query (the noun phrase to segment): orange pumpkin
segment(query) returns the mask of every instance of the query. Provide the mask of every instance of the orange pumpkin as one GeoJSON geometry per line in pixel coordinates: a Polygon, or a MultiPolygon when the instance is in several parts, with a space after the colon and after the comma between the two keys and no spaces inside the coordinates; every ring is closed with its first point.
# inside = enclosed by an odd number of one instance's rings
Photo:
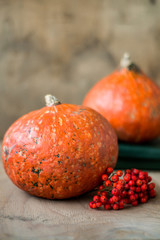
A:
{"type": "Polygon", "coordinates": [[[61,104],[54,96],[48,95],[46,97],[47,106],[39,110],[34,111],[25,115],[19,119],[9,128],[4,137],[2,155],[4,166],[6,172],[15,185],[27,192],[36,196],[51,199],[62,199],[77,196],[91,190],[99,184],[102,175],[108,166],[115,167],[117,160],[118,150],[117,137],[115,132],[105,118],[95,111],[87,107],[68,104],[61,104]]]}
{"type": "Polygon", "coordinates": [[[89,91],[84,100],[83,103],[84,106],[88,106],[96,110],[104,116],[110,123],[116,131],[119,139],[130,142],[141,142],[154,139],[160,135],[160,88],[145,75],[135,64],[131,62],[129,56],[125,54],[121,62],[121,67],[108,76],[107,76],[100,81],[89,91]]]}

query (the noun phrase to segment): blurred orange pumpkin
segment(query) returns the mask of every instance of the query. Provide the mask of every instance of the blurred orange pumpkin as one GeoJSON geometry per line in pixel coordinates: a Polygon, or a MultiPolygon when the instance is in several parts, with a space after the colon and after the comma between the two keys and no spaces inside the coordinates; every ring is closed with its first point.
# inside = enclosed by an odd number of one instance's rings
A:
{"type": "Polygon", "coordinates": [[[88,106],[94,109],[103,115],[111,124],[116,131],[119,139],[122,140],[132,142],[141,142],[154,139],[160,135],[160,88],[149,78],[133,63],[131,61],[128,54],[125,54],[121,61],[121,67],[108,76],[99,81],[88,93],[83,101],[83,105],[88,106]]]}

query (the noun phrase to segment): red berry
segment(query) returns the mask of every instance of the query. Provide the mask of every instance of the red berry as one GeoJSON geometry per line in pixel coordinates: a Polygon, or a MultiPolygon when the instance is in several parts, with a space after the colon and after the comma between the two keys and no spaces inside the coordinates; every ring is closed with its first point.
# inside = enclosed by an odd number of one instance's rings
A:
{"type": "Polygon", "coordinates": [[[137,200],[139,196],[138,195],[136,192],[134,195],[136,199],[137,200]]]}
{"type": "Polygon", "coordinates": [[[137,187],[138,186],[141,186],[142,184],[142,180],[140,179],[139,178],[136,182],[137,187]]]}
{"type": "Polygon", "coordinates": [[[146,172],[143,172],[145,176],[145,178],[148,178],[148,172],[144,171],[146,172]]]}
{"type": "Polygon", "coordinates": [[[126,204],[130,204],[131,202],[131,200],[127,198],[126,200],[126,204]]]}
{"type": "Polygon", "coordinates": [[[108,175],[107,174],[103,174],[102,177],[103,182],[104,181],[108,180],[108,175]]]}
{"type": "Polygon", "coordinates": [[[115,205],[114,203],[112,207],[113,209],[114,210],[118,210],[119,208],[119,206],[116,202],[115,205]]]}
{"type": "Polygon", "coordinates": [[[151,190],[155,188],[155,183],[151,183],[148,185],[148,189],[151,190]]]}
{"type": "Polygon", "coordinates": [[[125,198],[123,199],[125,204],[127,204],[128,201],[127,198],[125,198]]]}
{"type": "Polygon", "coordinates": [[[140,187],[136,187],[136,190],[135,191],[139,193],[140,191],[141,193],[141,188],[140,187]]]}
{"type": "Polygon", "coordinates": [[[122,197],[120,194],[118,197],[118,201],[120,201],[122,197]]]}
{"type": "Polygon", "coordinates": [[[124,186],[127,191],[130,187],[129,184],[125,184],[125,186],[124,186]]]}
{"type": "Polygon", "coordinates": [[[124,173],[120,170],[119,170],[116,172],[117,176],[121,177],[123,174],[124,173]]]}
{"type": "Polygon", "coordinates": [[[100,202],[102,202],[102,204],[103,204],[107,203],[107,199],[106,196],[102,196],[104,195],[100,196],[100,202]]]}
{"type": "Polygon", "coordinates": [[[117,184],[116,187],[117,189],[122,190],[123,189],[123,185],[121,184],[117,184]]]}
{"type": "Polygon", "coordinates": [[[122,198],[119,202],[120,205],[121,203],[126,204],[126,200],[122,198]]]}
{"type": "Polygon", "coordinates": [[[106,171],[109,175],[113,172],[113,168],[109,167],[108,167],[106,171]]]}
{"type": "Polygon", "coordinates": [[[112,180],[113,182],[117,182],[119,179],[119,178],[116,174],[112,176],[112,180]]]}
{"type": "Polygon", "coordinates": [[[134,195],[134,191],[130,190],[128,191],[128,195],[134,195]]]}
{"type": "Polygon", "coordinates": [[[138,201],[136,200],[131,202],[132,206],[137,206],[138,205],[138,201]]]}
{"type": "Polygon", "coordinates": [[[132,186],[131,185],[130,190],[135,191],[136,189],[136,187],[135,186],[132,186]]]}
{"type": "Polygon", "coordinates": [[[123,196],[121,197],[126,197],[127,195],[127,191],[125,190],[123,190],[121,194],[123,196]]]}
{"type": "Polygon", "coordinates": [[[130,199],[131,201],[135,201],[136,199],[135,195],[130,195],[130,199]]]}
{"type": "Polygon", "coordinates": [[[121,199],[119,202],[119,208],[122,209],[124,208],[124,206],[126,203],[125,199],[121,199]]]}
{"type": "Polygon", "coordinates": [[[100,185],[99,188],[99,190],[101,190],[105,188],[103,185],[100,185]]]}
{"type": "Polygon", "coordinates": [[[110,185],[111,187],[112,183],[110,180],[106,180],[104,184],[105,184],[105,186],[109,187],[110,185]]]}
{"type": "Polygon", "coordinates": [[[130,174],[131,172],[131,170],[130,169],[126,169],[125,173],[130,174]]]}
{"type": "Polygon", "coordinates": [[[148,182],[151,182],[152,181],[152,177],[148,176],[148,182]]]}
{"type": "Polygon", "coordinates": [[[145,195],[141,192],[138,194],[139,198],[141,198],[145,195]]]}
{"type": "Polygon", "coordinates": [[[120,193],[119,189],[113,188],[111,192],[113,195],[118,196],[120,195],[120,193]]]}
{"type": "Polygon", "coordinates": [[[122,202],[120,205],[119,203],[119,208],[122,209],[124,209],[124,204],[122,202]]]}
{"type": "Polygon", "coordinates": [[[114,195],[112,198],[112,201],[113,203],[118,202],[119,199],[117,198],[119,197],[114,195]]]}
{"type": "Polygon", "coordinates": [[[95,204],[92,200],[89,204],[89,207],[94,209],[97,208],[96,203],[95,204]]]}
{"type": "Polygon", "coordinates": [[[98,208],[102,206],[102,203],[101,202],[97,202],[96,205],[98,208]]]}
{"type": "Polygon", "coordinates": [[[126,182],[122,179],[121,178],[118,182],[118,184],[124,185],[125,183],[126,182]]]}
{"type": "Polygon", "coordinates": [[[148,200],[144,197],[140,198],[140,200],[141,203],[146,203],[147,201],[148,200]]]}
{"type": "Polygon", "coordinates": [[[109,200],[109,203],[112,204],[114,203],[114,200],[112,196],[109,200]]]}
{"type": "Polygon", "coordinates": [[[111,208],[111,204],[108,203],[104,205],[104,209],[106,210],[110,210],[111,208]]]}
{"type": "Polygon", "coordinates": [[[148,195],[144,196],[144,199],[145,197],[147,202],[149,198],[149,197],[148,195]]]}
{"type": "Polygon", "coordinates": [[[145,192],[147,189],[147,184],[143,184],[141,187],[142,192],[145,192]]]}
{"type": "Polygon", "coordinates": [[[148,177],[144,180],[141,181],[145,181],[146,185],[148,182],[148,177]]]}
{"type": "Polygon", "coordinates": [[[90,202],[89,203],[89,207],[92,208],[92,204],[95,202],[92,201],[90,202]]]}
{"type": "Polygon", "coordinates": [[[117,183],[115,181],[112,186],[114,189],[117,185],[117,183]]]}
{"type": "Polygon", "coordinates": [[[144,196],[148,196],[148,192],[146,191],[144,191],[143,194],[144,196]]]}
{"type": "Polygon", "coordinates": [[[134,182],[135,181],[137,180],[137,176],[133,175],[132,174],[131,178],[134,182]]]}
{"type": "Polygon", "coordinates": [[[107,196],[107,192],[105,191],[103,191],[99,194],[102,196],[107,196]]]}
{"type": "Polygon", "coordinates": [[[143,180],[144,178],[145,180],[145,174],[142,172],[140,172],[139,175],[139,179],[143,180]]]}
{"type": "Polygon", "coordinates": [[[145,183],[146,185],[147,181],[146,180],[142,180],[142,184],[145,183]]]}
{"type": "Polygon", "coordinates": [[[124,180],[127,182],[130,180],[131,176],[130,174],[126,174],[124,177],[124,180]]]}
{"type": "Polygon", "coordinates": [[[97,203],[97,201],[98,203],[100,199],[98,195],[96,195],[93,197],[93,201],[97,203]]]}
{"type": "Polygon", "coordinates": [[[156,191],[153,189],[149,191],[149,196],[153,198],[154,197],[156,196],[156,191]]]}
{"type": "Polygon", "coordinates": [[[131,186],[134,186],[135,185],[135,181],[131,180],[127,183],[131,186]]]}
{"type": "Polygon", "coordinates": [[[133,172],[136,176],[137,175],[139,174],[139,170],[137,169],[133,169],[132,173],[133,172]]]}
{"type": "Polygon", "coordinates": [[[97,208],[96,203],[93,203],[92,206],[93,209],[97,208]]]}

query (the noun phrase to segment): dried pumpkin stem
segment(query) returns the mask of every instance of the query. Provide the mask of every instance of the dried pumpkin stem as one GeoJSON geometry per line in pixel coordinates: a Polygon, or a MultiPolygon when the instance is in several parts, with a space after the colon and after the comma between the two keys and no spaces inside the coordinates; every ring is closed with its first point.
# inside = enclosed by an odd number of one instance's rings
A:
{"type": "Polygon", "coordinates": [[[45,98],[46,106],[50,107],[53,106],[61,104],[61,103],[56,97],[49,94],[45,96],[45,98]]]}
{"type": "Polygon", "coordinates": [[[127,68],[132,62],[131,63],[130,55],[128,53],[124,53],[124,54],[120,62],[120,66],[123,68],[127,68]]]}

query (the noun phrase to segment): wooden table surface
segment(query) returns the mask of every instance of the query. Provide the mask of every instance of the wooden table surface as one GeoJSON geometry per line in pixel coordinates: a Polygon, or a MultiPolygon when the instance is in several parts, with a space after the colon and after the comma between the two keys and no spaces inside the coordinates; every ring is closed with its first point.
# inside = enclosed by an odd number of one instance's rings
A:
{"type": "Polygon", "coordinates": [[[30,240],[28,239],[37,240],[59,240],[63,239],[68,240],[93,240],[124,239],[122,240],[131,239],[160,239],[160,172],[149,172],[156,184],[156,189],[158,193],[157,197],[151,200],[146,204],[142,204],[136,207],[129,207],[120,211],[115,211],[93,210],[88,207],[88,203],[91,198],[90,194],[87,194],[78,198],[67,200],[47,200],[34,197],[26,193],[14,186],[5,173],[3,169],[2,161],[0,161],[0,240],[30,240]]]}

